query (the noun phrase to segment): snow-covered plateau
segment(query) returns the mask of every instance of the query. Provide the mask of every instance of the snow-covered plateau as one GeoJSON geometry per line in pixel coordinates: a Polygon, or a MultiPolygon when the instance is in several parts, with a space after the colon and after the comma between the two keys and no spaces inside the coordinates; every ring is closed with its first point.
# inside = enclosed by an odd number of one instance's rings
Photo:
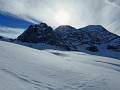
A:
{"type": "Polygon", "coordinates": [[[81,52],[69,51],[64,51],[45,49],[47,50],[39,50],[20,45],[13,43],[2,41],[0,41],[0,90],[120,90],[120,60],[101,56],[92,55],[81,52]]]}

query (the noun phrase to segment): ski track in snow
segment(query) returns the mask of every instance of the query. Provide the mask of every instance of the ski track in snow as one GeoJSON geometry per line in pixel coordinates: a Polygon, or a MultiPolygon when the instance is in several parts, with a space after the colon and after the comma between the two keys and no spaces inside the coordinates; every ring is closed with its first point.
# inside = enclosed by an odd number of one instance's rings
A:
{"type": "Polygon", "coordinates": [[[0,90],[120,90],[120,85],[119,87],[120,81],[120,62],[119,60],[105,57],[91,55],[79,52],[69,52],[65,51],[49,50],[37,50],[33,49],[23,46],[10,43],[2,41],[0,41],[0,90]]]}
{"type": "MultiPolygon", "coordinates": [[[[2,71],[3,71],[7,74],[13,77],[13,78],[17,78],[15,79],[17,80],[24,83],[24,84],[35,85],[33,87],[35,88],[40,87],[45,88],[50,90],[54,90],[55,89],[51,88],[49,84],[45,86],[41,84],[43,83],[35,80],[32,80],[26,76],[24,75],[19,76],[19,75],[16,74],[5,69],[2,69],[2,71]]],[[[40,90],[40,88],[37,89],[40,90]]],[[[52,85],[51,84],[51,86],[52,86],[52,85]]]]}

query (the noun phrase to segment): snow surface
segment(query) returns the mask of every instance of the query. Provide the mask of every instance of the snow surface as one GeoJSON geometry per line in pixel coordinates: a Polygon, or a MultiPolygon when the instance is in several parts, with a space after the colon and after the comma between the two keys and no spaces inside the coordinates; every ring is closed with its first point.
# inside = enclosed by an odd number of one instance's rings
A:
{"type": "Polygon", "coordinates": [[[27,47],[20,45],[2,41],[0,41],[0,90],[120,90],[120,62],[118,59],[114,59],[106,57],[91,55],[85,53],[79,52],[57,51],[59,50],[38,50],[27,47]]]}

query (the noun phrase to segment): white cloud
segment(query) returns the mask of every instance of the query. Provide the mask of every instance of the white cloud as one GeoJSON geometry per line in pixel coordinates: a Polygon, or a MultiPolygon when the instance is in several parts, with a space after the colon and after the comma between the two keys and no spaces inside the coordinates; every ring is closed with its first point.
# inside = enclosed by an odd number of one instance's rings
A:
{"type": "Polygon", "coordinates": [[[102,25],[110,31],[115,33],[119,35],[120,35],[120,9],[118,8],[120,4],[119,1],[120,0],[106,0],[106,3],[105,0],[0,0],[0,11],[4,13],[9,13],[12,15],[14,15],[19,18],[22,18],[28,21],[36,23],[41,22],[41,21],[46,23],[51,26],[55,28],[56,27],[60,25],[56,23],[54,19],[55,17],[56,12],[60,10],[64,10],[70,13],[71,20],[70,21],[68,24],[78,28],[81,27],[93,24],[98,24],[102,25]],[[116,7],[112,6],[114,5],[118,6],[116,7]],[[107,4],[108,3],[110,4],[107,4]]]}
{"type": "Polygon", "coordinates": [[[2,26],[0,26],[0,36],[8,37],[11,38],[15,38],[19,36],[17,35],[20,35],[24,30],[25,29],[14,28],[2,26]]]}
{"type": "Polygon", "coordinates": [[[120,8],[120,0],[106,0],[106,2],[119,8],[120,8]]]}

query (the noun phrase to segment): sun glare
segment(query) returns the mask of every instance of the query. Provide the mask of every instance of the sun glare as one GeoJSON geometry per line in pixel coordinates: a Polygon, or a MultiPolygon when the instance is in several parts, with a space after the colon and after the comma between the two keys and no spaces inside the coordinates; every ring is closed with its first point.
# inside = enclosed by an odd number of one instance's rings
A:
{"type": "Polygon", "coordinates": [[[58,24],[63,25],[68,24],[68,23],[70,19],[70,14],[69,16],[68,12],[61,10],[62,11],[58,11],[55,16],[55,20],[58,24]]]}

